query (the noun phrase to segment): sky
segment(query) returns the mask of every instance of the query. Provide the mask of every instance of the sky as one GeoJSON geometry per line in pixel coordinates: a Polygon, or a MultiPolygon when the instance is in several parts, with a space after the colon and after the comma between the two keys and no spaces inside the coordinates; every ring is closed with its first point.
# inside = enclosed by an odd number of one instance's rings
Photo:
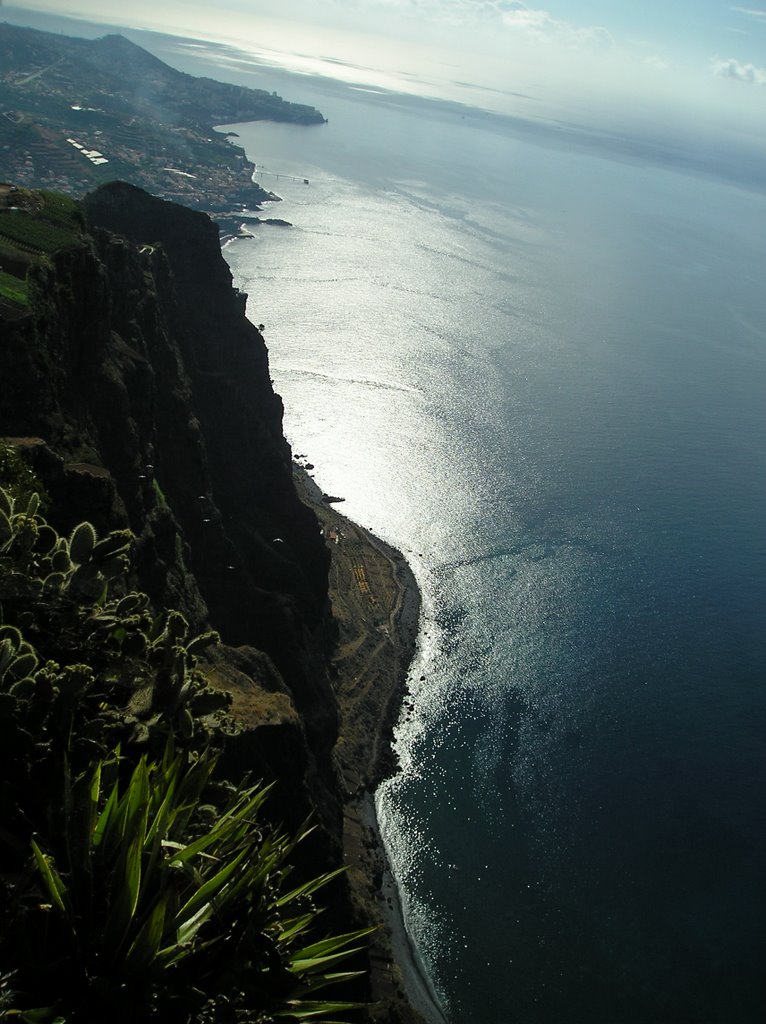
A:
{"type": "Polygon", "coordinates": [[[131,0],[129,7],[120,0],[16,0],[16,7],[218,40],[244,48],[295,71],[325,74],[366,85],[440,96],[530,118],[582,122],[614,131],[622,123],[662,125],[670,132],[695,130],[766,137],[766,0],[746,0],[741,4],[717,0],[541,0],[540,4],[518,0],[219,0],[131,0]]]}

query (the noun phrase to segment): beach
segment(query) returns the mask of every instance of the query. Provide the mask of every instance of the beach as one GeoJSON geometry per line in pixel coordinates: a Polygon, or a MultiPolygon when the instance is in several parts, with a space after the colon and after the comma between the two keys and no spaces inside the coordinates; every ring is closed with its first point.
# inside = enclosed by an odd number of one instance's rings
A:
{"type": "Polygon", "coordinates": [[[443,1017],[430,992],[429,985],[406,930],[399,896],[378,829],[373,794],[378,784],[395,770],[396,763],[391,744],[392,732],[407,691],[408,671],[416,648],[420,613],[420,596],[415,578],[401,553],[337,511],[338,502],[329,500],[304,468],[294,466],[296,488],[303,501],[316,512],[332,555],[329,592],[339,633],[333,664],[333,682],[339,705],[340,723],[335,755],[344,790],[344,853],[352,899],[360,919],[372,920],[378,929],[370,940],[370,986],[373,1003],[371,1020],[384,1020],[393,1006],[402,1021],[443,1024],[443,1017]]]}

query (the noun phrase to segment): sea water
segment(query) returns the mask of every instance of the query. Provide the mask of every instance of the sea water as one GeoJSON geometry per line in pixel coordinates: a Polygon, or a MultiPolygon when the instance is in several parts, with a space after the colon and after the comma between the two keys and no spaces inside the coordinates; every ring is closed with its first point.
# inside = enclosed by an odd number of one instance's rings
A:
{"type": "Polygon", "coordinates": [[[275,386],[285,399],[285,428],[296,452],[310,458],[323,489],[346,498],[343,510],[404,551],[423,591],[421,646],[395,738],[401,769],[378,793],[378,816],[400,885],[408,928],[450,1024],[760,1023],[766,1010],[766,822],[762,808],[766,770],[766,294],[764,287],[765,197],[695,175],[545,144],[458,111],[352,91],[318,96],[301,80],[300,97],[321,107],[330,124],[309,129],[265,124],[235,126],[264,183],[284,198],[269,214],[292,221],[292,230],[266,226],[225,249],[237,284],[249,293],[248,316],[264,325],[275,386]]]}

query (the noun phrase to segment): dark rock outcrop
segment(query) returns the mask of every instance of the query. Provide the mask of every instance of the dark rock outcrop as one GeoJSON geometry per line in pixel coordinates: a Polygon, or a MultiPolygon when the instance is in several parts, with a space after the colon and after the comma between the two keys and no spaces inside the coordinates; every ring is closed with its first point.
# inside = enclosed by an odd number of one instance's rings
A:
{"type": "MultiPolygon", "coordinates": [[[[282,817],[290,823],[313,808],[322,824],[328,858],[339,841],[341,804],[331,756],[337,730],[337,710],[325,663],[333,632],[327,601],[328,554],[313,514],[299,501],[292,482],[290,449],[282,434],[282,403],[270,385],[267,351],[261,334],[244,318],[245,297],[232,289],[231,276],[221,254],[217,229],[205,215],[154,198],[130,185],[115,183],[95,191],[83,204],[87,225],[80,242],[58,252],[30,273],[31,316],[0,324],[0,435],[42,439],[26,444],[51,493],[56,524],[62,530],[87,517],[101,530],[127,525],[136,533],[135,581],[157,604],[181,608],[197,630],[210,623],[231,647],[247,645],[253,656],[222,654],[218,670],[223,685],[249,678],[265,691],[279,695],[259,744],[257,770],[291,779],[294,794],[282,817]]],[[[250,741],[232,743],[232,758],[238,759],[250,741]]]]}

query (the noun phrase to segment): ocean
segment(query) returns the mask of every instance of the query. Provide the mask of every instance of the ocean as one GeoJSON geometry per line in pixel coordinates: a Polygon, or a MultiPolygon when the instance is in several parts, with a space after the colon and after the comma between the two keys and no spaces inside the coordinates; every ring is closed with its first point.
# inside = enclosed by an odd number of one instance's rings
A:
{"type": "Polygon", "coordinates": [[[343,511],[406,553],[423,593],[420,647],[396,736],[401,769],[376,795],[379,820],[400,887],[407,928],[449,1024],[760,1024],[766,1016],[766,685],[766,294],[764,288],[766,201],[762,194],[630,154],[611,154],[532,135],[475,112],[349,88],[320,93],[315,81],[297,78],[282,94],[318,105],[330,123],[309,129],[261,123],[234,127],[266,186],[284,197],[267,215],[288,219],[293,229],[264,226],[224,250],[253,322],[264,324],[275,387],[285,400],[286,435],[326,491],[345,497],[343,511]]]}

